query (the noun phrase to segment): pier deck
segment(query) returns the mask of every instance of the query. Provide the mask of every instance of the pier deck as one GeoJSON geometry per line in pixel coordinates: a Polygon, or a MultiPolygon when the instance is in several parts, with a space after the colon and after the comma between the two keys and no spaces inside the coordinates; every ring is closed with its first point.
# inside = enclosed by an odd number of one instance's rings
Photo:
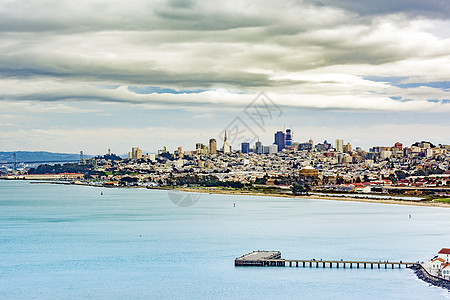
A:
{"type": "Polygon", "coordinates": [[[240,257],[235,259],[235,266],[265,266],[267,261],[271,260],[275,260],[276,261],[281,259],[281,252],[279,251],[254,251],[252,252],[244,255],[240,257]]]}
{"type": "Polygon", "coordinates": [[[281,259],[281,251],[254,251],[235,259],[235,266],[278,266],[301,267],[320,267],[324,268],[327,267],[334,268],[332,267],[341,268],[372,268],[370,269],[378,268],[391,269],[405,267],[412,267],[419,264],[418,262],[388,261],[361,261],[351,260],[347,261],[341,260],[311,260],[281,259]]]}

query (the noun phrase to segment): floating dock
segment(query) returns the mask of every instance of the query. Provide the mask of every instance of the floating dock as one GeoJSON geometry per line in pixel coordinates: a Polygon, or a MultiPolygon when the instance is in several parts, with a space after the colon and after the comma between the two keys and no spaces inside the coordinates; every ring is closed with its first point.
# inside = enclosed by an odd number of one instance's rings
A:
{"type": "Polygon", "coordinates": [[[286,266],[293,267],[320,267],[324,268],[327,267],[334,268],[332,267],[341,268],[372,268],[370,269],[378,268],[391,269],[405,267],[410,268],[419,264],[418,262],[414,263],[413,262],[393,261],[394,262],[386,261],[360,261],[328,260],[320,260],[310,259],[312,260],[281,259],[281,251],[254,251],[235,259],[235,266],[275,266],[282,267],[286,266]]]}

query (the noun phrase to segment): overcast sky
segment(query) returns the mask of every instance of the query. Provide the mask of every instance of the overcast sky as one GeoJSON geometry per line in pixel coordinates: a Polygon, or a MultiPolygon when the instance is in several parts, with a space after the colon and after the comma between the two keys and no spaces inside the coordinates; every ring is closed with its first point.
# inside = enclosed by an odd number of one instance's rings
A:
{"type": "Polygon", "coordinates": [[[316,142],[341,138],[355,146],[366,148],[378,145],[390,146],[397,141],[409,144],[418,140],[429,140],[436,144],[450,144],[450,2],[445,0],[348,0],[246,1],[182,0],[160,1],[128,0],[69,1],[63,0],[3,0],[0,9],[0,150],[43,150],[75,153],[81,150],[90,154],[106,153],[107,149],[120,154],[136,146],[153,153],[165,145],[171,150],[181,145],[185,150],[194,149],[196,141],[206,143],[213,136],[221,142],[220,134],[237,116],[265,144],[273,143],[273,132],[292,126],[295,141],[305,142],[311,137],[316,142]],[[261,126],[245,114],[245,109],[263,91],[278,111],[261,126]]]}

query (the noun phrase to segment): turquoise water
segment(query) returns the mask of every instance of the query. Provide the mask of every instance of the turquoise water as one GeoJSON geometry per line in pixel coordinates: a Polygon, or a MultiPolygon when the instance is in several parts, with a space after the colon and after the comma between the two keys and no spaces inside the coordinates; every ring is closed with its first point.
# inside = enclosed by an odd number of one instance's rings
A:
{"type": "Polygon", "coordinates": [[[31,184],[25,181],[0,181],[0,299],[9,299],[245,299],[450,299],[448,291],[420,282],[409,269],[392,270],[268,267],[234,268],[234,258],[253,250],[281,250],[283,258],[304,259],[331,259],[423,261],[433,256],[441,247],[450,247],[450,209],[317,200],[202,194],[198,202],[192,207],[177,207],[170,201],[165,191],[138,189],[103,189],[90,187],[43,184],[31,184]]]}

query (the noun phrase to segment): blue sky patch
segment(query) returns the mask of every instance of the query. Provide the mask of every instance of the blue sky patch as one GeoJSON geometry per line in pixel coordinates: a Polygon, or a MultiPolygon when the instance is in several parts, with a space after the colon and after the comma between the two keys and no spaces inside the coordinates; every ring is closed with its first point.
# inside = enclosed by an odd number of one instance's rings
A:
{"type": "Polygon", "coordinates": [[[368,80],[376,82],[386,82],[390,83],[394,86],[405,89],[409,88],[428,87],[442,89],[448,91],[450,91],[450,81],[443,81],[425,82],[403,83],[405,80],[409,78],[410,77],[387,77],[369,76],[365,76],[367,77],[362,77],[366,80],[368,80]]]}
{"type": "Polygon", "coordinates": [[[446,90],[450,90],[450,81],[439,81],[437,82],[417,83],[413,83],[397,84],[393,84],[396,86],[402,88],[416,88],[424,86],[424,87],[428,87],[441,89],[446,90]]]}
{"type": "Polygon", "coordinates": [[[131,86],[127,88],[130,91],[139,94],[150,94],[154,93],[161,94],[193,94],[208,91],[208,89],[204,89],[184,90],[177,90],[169,88],[159,87],[147,86],[149,87],[141,87],[131,86]]]}
{"type": "Polygon", "coordinates": [[[370,76],[364,76],[363,79],[376,82],[388,82],[393,84],[394,85],[400,84],[403,81],[409,78],[410,77],[388,77],[370,76]]]}

